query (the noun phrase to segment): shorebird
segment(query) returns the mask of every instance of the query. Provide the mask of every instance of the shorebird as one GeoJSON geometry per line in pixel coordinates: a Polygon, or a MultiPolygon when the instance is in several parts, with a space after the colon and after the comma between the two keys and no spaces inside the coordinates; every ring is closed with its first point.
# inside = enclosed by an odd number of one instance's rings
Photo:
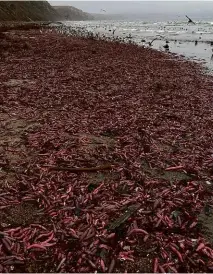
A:
{"type": "Polygon", "coordinates": [[[169,49],[169,45],[167,44],[163,46],[167,51],[169,49]]]}

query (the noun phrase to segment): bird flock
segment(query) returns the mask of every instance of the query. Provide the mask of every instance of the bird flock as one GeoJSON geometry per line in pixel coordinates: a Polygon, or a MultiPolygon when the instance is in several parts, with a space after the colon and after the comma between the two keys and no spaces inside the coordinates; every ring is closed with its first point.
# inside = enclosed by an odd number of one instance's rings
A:
{"type": "MultiPolygon", "coordinates": [[[[96,24],[92,24],[86,23],[82,25],[82,24],[73,23],[72,25],[66,24],[53,24],[48,27],[45,31],[57,31],[60,35],[79,37],[87,38],[91,39],[100,40],[110,41],[123,43],[138,44],[144,47],[152,47],[155,40],[162,40],[166,42],[158,48],[160,50],[164,50],[167,52],[171,51],[170,42],[176,43],[179,38],[173,38],[167,39],[166,34],[168,25],[157,25],[159,31],[164,31],[164,35],[157,34],[154,38],[150,40],[149,37],[144,37],[140,39],[134,36],[131,32],[127,33],[125,30],[121,35],[121,32],[117,30],[116,25],[112,23],[107,25],[105,21],[102,25],[102,23],[96,24]]],[[[180,26],[173,25],[175,26],[170,26],[169,30],[172,31],[187,32],[193,34],[199,34],[199,39],[195,39],[191,41],[191,39],[184,41],[193,42],[196,47],[200,42],[205,42],[211,46],[213,46],[213,41],[202,41],[202,34],[206,32],[206,33],[210,33],[212,31],[212,27],[196,27],[196,33],[194,28],[180,26]]],[[[148,31],[151,25],[143,27],[145,31],[148,31]]],[[[211,50],[211,60],[213,60],[213,54],[211,50]]],[[[179,45],[183,42],[179,41],[179,45]]]]}

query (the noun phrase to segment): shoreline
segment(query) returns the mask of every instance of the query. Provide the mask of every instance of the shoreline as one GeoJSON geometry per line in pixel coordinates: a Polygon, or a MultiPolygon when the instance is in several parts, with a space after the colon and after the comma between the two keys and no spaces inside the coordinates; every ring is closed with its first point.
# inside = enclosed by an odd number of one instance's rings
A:
{"type": "Polygon", "coordinates": [[[2,84],[0,102],[0,120],[2,131],[0,137],[1,150],[0,167],[0,207],[2,211],[0,215],[1,232],[4,236],[1,251],[1,272],[125,272],[211,272],[213,252],[211,243],[207,241],[213,235],[212,231],[203,232],[200,226],[201,218],[203,227],[208,223],[203,218],[212,218],[212,150],[213,142],[211,131],[213,114],[212,105],[213,84],[212,77],[202,74],[201,66],[176,56],[168,55],[158,51],[137,46],[76,37],[67,37],[52,30],[46,29],[42,30],[14,30],[4,33],[1,41],[0,80],[2,84]],[[92,173],[82,172],[77,174],[64,170],[51,170],[54,166],[64,168],[88,168],[110,166],[109,170],[96,170],[92,173]]]}
{"type": "MultiPolygon", "coordinates": [[[[170,51],[177,54],[185,56],[185,58],[191,60],[195,60],[200,63],[204,63],[208,69],[212,74],[213,68],[213,56],[212,47],[213,43],[211,35],[206,33],[203,28],[203,32],[200,32],[195,35],[193,29],[192,29],[186,33],[179,34],[179,33],[163,32],[161,24],[165,23],[153,24],[149,24],[145,27],[139,24],[134,24],[135,28],[131,29],[129,26],[128,22],[124,22],[126,29],[121,21],[115,22],[114,21],[114,25],[106,21],[101,24],[97,21],[89,22],[63,22],[67,28],[67,32],[69,32],[69,27],[77,29],[85,28],[85,30],[90,31],[94,33],[94,35],[98,35],[103,38],[113,40],[117,37],[122,40],[128,43],[128,41],[132,42],[144,47],[151,47],[160,51],[170,51]],[[168,46],[170,47],[166,49],[164,48],[166,41],[168,46]]],[[[180,29],[190,28],[190,26],[183,25],[179,26],[180,29]]],[[[173,29],[172,25],[168,25],[168,29],[173,29]]],[[[199,26],[195,28],[199,30],[199,26]]],[[[175,28],[179,27],[174,26],[175,28]]]]}

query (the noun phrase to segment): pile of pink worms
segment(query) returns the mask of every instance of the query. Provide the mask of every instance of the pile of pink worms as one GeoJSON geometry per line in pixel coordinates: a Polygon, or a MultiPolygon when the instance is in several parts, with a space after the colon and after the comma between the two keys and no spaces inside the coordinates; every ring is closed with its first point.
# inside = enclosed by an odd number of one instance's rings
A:
{"type": "Polygon", "coordinates": [[[211,76],[203,75],[201,69],[198,65],[175,56],[136,46],[61,35],[47,29],[42,31],[36,30],[14,30],[7,33],[2,43],[8,43],[9,47],[4,47],[0,64],[0,125],[3,130],[0,135],[1,148],[0,153],[0,209],[0,271],[4,273],[16,272],[75,272],[79,273],[94,272],[160,272],[164,273],[193,272],[210,272],[213,268],[213,248],[202,229],[203,224],[199,222],[199,216],[208,205],[210,212],[213,205],[211,184],[213,177],[212,97],[213,85],[211,76]],[[91,168],[110,164],[112,169],[76,173],[51,167],[91,168]],[[30,216],[21,215],[29,207],[34,209],[30,216]],[[8,138],[11,132],[11,138],[19,137],[18,143],[8,138]],[[12,179],[8,181],[8,174],[12,174],[12,179]],[[18,213],[21,220],[16,221],[18,213]]]}

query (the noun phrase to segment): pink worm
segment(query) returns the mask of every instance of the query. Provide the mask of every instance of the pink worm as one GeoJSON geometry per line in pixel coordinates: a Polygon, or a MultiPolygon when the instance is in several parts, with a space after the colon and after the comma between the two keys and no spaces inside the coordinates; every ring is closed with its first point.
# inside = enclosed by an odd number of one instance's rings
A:
{"type": "Polygon", "coordinates": [[[100,261],[101,267],[103,271],[104,272],[105,272],[105,268],[106,269],[104,261],[101,259],[100,261]]]}
{"type": "Polygon", "coordinates": [[[176,252],[176,254],[180,260],[182,263],[183,261],[183,259],[181,254],[180,253],[175,247],[171,246],[170,247],[175,254],[176,252]]]}
{"type": "Polygon", "coordinates": [[[100,189],[101,188],[103,188],[101,187],[105,184],[103,183],[93,191],[92,194],[97,194],[100,189]]]}
{"type": "Polygon", "coordinates": [[[52,235],[53,231],[46,233],[40,235],[35,239],[36,241],[43,237],[45,237],[51,235],[52,235]]]}
{"type": "Polygon", "coordinates": [[[196,251],[197,252],[201,250],[205,247],[205,244],[204,243],[200,243],[197,248],[196,251]]]}
{"type": "Polygon", "coordinates": [[[155,258],[154,261],[154,267],[153,272],[156,273],[157,273],[158,265],[158,258],[155,258]]]}
{"type": "Polygon", "coordinates": [[[48,230],[43,226],[38,224],[33,224],[29,225],[32,227],[36,227],[40,228],[44,230],[48,230]]]}
{"type": "Polygon", "coordinates": [[[173,270],[174,273],[178,273],[178,271],[176,270],[177,269],[172,266],[169,266],[169,270],[170,268],[172,272],[173,270]]]}
{"type": "Polygon", "coordinates": [[[162,273],[166,273],[166,272],[163,267],[159,265],[158,267],[161,272],[162,273]]]}
{"type": "Polygon", "coordinates": [[[102,244],[98,247],[101,248],[108,250],[112,250],[110,249],[112,248],[104,244],[102,244]]]}
{"type": "Polygon", "coordinates": [[[115,261],[113,258],[112,260],[109,267],[108,272],[109,273],[111,273],[113,270],[115,266],[115,261]]]}
{"type": "Polygon", "coordinates": [[[182,169],[185,167],[182,165],[178,165],[180,166],[169,167],[164,170],[169,171],[182,169]]]}
{"type": "Polygon", "coordinates": [[[129,237],[130,235],[135,233],[138,234],[142,233],[143,234],[148,235],[148,234],[145,230],[141,229],[132,229],[128,234],[129,237]]]}
{"type": "Polygon", "coordinates": [[[46,247],[40,244],[31,244],[33,245],[29,245],[27,248],[27,250],[34,248],[36,248],[46,250],[46,247]]]}
{"type": "Polygon", "coordinates": [[[52,230],[51,235],[46,241],[41,242],[41,244],[44,244],[49,242],[54,238],[54,234],[52,230]]]}
{"type": "Polygon", "coordinates": [[[197,222],[195,221],[188,227],[191,228],[192,228],[196,226],[197,224],[197,222]]]}

